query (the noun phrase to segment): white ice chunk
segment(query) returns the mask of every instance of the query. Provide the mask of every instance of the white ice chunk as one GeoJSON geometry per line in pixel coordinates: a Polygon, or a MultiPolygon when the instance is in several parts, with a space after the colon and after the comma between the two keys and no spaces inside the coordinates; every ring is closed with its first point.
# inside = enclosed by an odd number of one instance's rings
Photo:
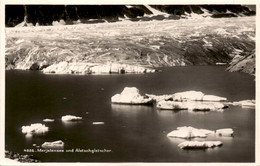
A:
{"type": "Polygon", "coordinates": [[[220,129],[216,130],[216,134],[222,136],[232,136],[234,132],[233,129],[229,128],[225,128],[227,129],[220,129]]]}
{"type": "Polygon", "coordinates": [[[65,115],[67,116],[62,116],[61,120],[64,121],[73,121],[80,120],[83,118],[81,117],[74,116],[72,115],[65,115]]]}
{"type": "Polygon", "coordinates": [[[217,111],[221,110],[226,107],[226,105],[222,103],[218,102],[205,102],[187,101],[182,102],[176,101],[167,101],[163,100],[158,102],[157,103],[156,107],[160,109],[178,110],[186,110],[203,111],[208,111],[212,110],[213,111],[217,111]]]}
{"type": "Polygon", "coordinates": [[[168,137],[173,137],[184,138],[186,139],[198,137],[203,138],[207,137],[207,135],[212,134],[214,134],[214,131],[203,129],[197,129],[190,126],[189,127],[183,126],[185,127],[178,127],[177,130],[174,130],[167,134],[168,137]]]}
{"type": "Polygon", "coordinates": [[[117,94],[111,97],[111,102],[113,103],[130,104],[152,104],[153,100],[153,99],[146,96],[141,96],[138,89],[134,87],[125,87],[121,94],[117,94]]]}
{"type": "Polygon", "coordinates": [[[47,119],[49,118],[42,120],[45,122],[54,122],[54,119],[47,119]]]}
{"type": "Polygon", "coordinates": [[[94,122],[91,124],[96,125],[103,125],[105,123],[103,122],[94,122]]]}
{"type": "Polygon", "coordinates": [[[221,146],[223,143],[220,141],[186,141],[181,143],[177,146],[180,147],[181,149],[198,148],[212,148],[217,146],[221,146]]]}
{"type": "Polygon", "coordinates": [[[52,142],[44,142],[41,146],[44,148],[63,148],[64,146],[64,142],[60,140],[52,142]]]}
{"type": "Polygon", "coordinates": [[[199,91],[184,91],[186,92],[181,92],[173,94],[173,100],[181,101],[186,100],[190,100],[199,101],[203,100],[204,93],[203,93],[199,91]]]}
{"type": "Polygon", "coordinates": [[[228,99],[226,98],[213,95],[204,95],[203,97],[203,101],[225,101],[228,99]]]}
{"type": "Polygon", "coordinates": [[[22,133],[31,134],[38,134],[47,132],[49,128],[47,127],[43,124],[39,123],[34,123],[36,124],[32,124],[29,126],[22,126],[22,133]]]}

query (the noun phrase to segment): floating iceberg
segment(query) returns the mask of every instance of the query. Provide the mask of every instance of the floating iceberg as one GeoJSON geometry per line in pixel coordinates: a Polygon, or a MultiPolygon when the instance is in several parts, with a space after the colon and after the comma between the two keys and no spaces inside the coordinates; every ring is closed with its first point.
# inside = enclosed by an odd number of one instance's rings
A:
{"type": "Polygon", "coordinates": [[[234,131],[231,128],[219,129],[215,131],[204,129],[197,129],[190,126],[189,127],[185,126],[183,127],[178,127],[177,130],[174,130],[167,134],[168,137],[174,137],[188,139],[197,137],[201,138],[205,138],[209,135],[211,134],[215,134],[221,136],[233,136],[234,131]]]}
{"type": "Polygon", "coordinates": [[[121,94],[117,94],[111,97],[111,101],[112,103],[129,104],[151,104],[153,103],[153,99],[147,96],[141,96],[138,89],[134,87],[125,87],[121,94]]]}
{"type": "Polygon", "coordinates": [[[65,115],[67,116],[62,116],[61,120],[64,121],[71,121],[82,120],[82,117],[79,117],[71,115],[65,115]]]}
{"type": "Polygon", "coordinates": [[[229,104],[235,105],[239,105],[243,107],[255,107],[255,100],[241,100],[243,101],[239,101],[231,103],[229,104]]]}
{"type": "Polygon", "coordinates": [[[186,141],[181,143],[177,146],[180,147],[182,149],[198,149],[196,148],[200,149],[211,148],[218,146],[221,146],[223,143],[220,141],[186,141]]]}
{"type": "Polygon", "coordinates": [[[203,99],[204,93],[203,93],[199,91],[186,91],[184,92],[180,92],[173,94],[173,100],[176,101],[190,100],[197,101],[202,101],[203,99]]]}
{"type": "Polygon", "coordinates": [[[186,139],[198,137],[203,138],[207,137],[210,134],[214,134],[215,132],[210,130],[202,129],[197,129],[190,126],[189,127],[183,126],[185,127],[178,127],[177,130],[174,130],[166,135],[169,137],[173,137],[184,138],[186,139]]]}
{"type": "Polygon", "coordinates": [[[94,122],[91,124],[96,125],[103,125],[105,123],[103,122],[94,122]]]}
{"type": "Polygon", "coordinates": [[[54,119],[45,119],[42,121],[47,122],[54,122],[54,119]]]}
{"type": "Polygon", "coordinates": [[[64,142],[60,140],[52,142],[44,142],[41,146],[44,148],[63,148],[64,146],[64,142]]]}
{"type": "Polygon", "coordinates": [[[22,126],[22,133],[31,134],[39,134],[47,132],[49,128],[47,127],[43,124],[39,123],[34,123],[36,124],[32,124],[29,126],[22,126]]]}
{"type": "Polygon", "coordinates": [[[233,136],[234,131],[232,130],[234,129],[228,128],[224,129],[220,129],[216,130],[216,134],[222,136],[233,136]]]}
{"type": "Polygon", "coordinates": [[[148,94],[144,94],[147,96],[150,98],[151,98],[155,101],[158,102],[164,100],[173,100],[173,95],[158,95],[148,94]]]}
{"type": "Polygon", "coordinates": [[[220,101],[218,102],[222,101],[226,101],[228,99],[226,98],[213,95],[204,95],[202,99],[204,101],[220,101]]]}
{"type": "Polygon", "coordinates": [[[159,101],[156,105],[156,107],[160,109],[175,110],[186,110],[203,111],[208,111],[212,110],[216,111],[221,110],[227,107],[225,104],[218,102],[204,102],[186,101],[182,102],[176,101],[169,101],[161,100],[163,101],[159,101]]]}
{"type": "Polygon", "coordinates": [[[167,95],[159,95],[147,94],[145,95],[153,99],[158,102],[159,101],[163,100],[180,101],[210,101],[215,102],[226,101],[227,99],[228,98],[212,95],[206,95],[200,91],[196,91],[190,90],[192,91],[188,91],[180,92],[176,93],[167,95]]]}

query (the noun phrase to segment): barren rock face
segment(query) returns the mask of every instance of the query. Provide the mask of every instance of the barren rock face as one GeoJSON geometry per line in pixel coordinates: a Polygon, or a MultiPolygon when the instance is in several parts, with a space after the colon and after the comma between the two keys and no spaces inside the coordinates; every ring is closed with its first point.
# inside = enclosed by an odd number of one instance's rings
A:
{"type": "Polygon", "coordinates": [[[253,50],[252,53],[246,56],[239,56],[239,55],[233,58],[231,62],[229,67],[227,69],[228,71],[233,72],[241,72],[248,73],[252,75],[255,75],[255,50],[253,50]]]}

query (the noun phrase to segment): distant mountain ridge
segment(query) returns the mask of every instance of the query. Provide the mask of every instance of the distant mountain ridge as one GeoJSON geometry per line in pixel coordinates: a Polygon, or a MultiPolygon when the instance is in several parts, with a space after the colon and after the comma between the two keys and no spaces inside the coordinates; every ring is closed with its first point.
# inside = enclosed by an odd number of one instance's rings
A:
{"type": "Polygon", "coordinates": [[[48,25],[61,24],[93,23],[112,22],[123,21],[123,20],[136,21],[164,20],[165,19],[181,19],[197,17],[210,17],[215,18],[228,17],[251,16],[256,14],[254,9],[255,5],[251,6],[247,5],[6,5],[5,10],[5,23],[6,27],[23,26],[48,25]]]}

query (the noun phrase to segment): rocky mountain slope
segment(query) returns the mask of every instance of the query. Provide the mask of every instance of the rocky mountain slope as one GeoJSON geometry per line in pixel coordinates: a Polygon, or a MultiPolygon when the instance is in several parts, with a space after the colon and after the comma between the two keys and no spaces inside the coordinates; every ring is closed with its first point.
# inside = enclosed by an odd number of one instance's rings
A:
{"type": "Polygon", "coordinates": [[[232,60],[228,68],[227,69],[228,71],[233,72],[242,72],[247,73],[253,75],[255,75],[255,50],[253,50],[250,54],[246,56],[236,55],[232,60]]]}
{"type": "Polygon", "coordinates": [[[189,5],[144,5],[6,5],[6,16],[5,20],[6,26],[11,27],[15,26],[23,22],[22,26],[37,25],[53,25],[53,23],[58,22],[62,24],[95,23],[106,22],[113,22],[125,20],[136,21],[148,21],[152,20],[177,19],[193,17],[197,16],[204,17],[211,17],[215,18],[226,17],[231,17],[246,16],[255,15],[255,11],[245,5],[189,5]]]}

